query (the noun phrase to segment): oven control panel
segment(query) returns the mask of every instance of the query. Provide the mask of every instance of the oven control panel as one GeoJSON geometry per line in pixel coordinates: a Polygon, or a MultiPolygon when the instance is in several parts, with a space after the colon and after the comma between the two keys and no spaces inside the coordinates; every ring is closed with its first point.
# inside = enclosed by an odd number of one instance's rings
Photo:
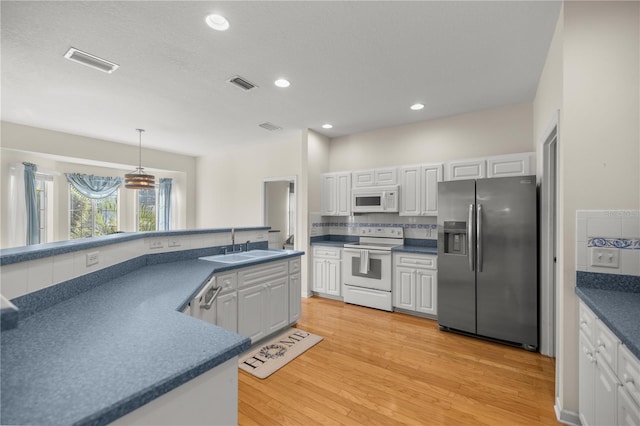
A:
{"type": "Polygon", "coordinates": [[[359,230],[359,236],[370,237],[374,237],[397,238],[403,238],[403,227],[364,227],[359,230]]]}

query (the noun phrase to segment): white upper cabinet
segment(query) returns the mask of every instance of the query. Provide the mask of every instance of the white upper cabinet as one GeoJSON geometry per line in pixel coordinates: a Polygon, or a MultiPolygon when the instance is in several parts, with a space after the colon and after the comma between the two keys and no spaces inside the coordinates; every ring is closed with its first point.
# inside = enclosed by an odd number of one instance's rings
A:
{"type": "Polygon", "coordinates": [[[443,164],[439,163],[435,164],[430,164],[400,167],[400,189],[401,193],[400,202],[400,210],[399,214],[405,216],[437,216],[437,184],[443,179],[443,164]]]}
{"type": "Polygon", "coordinates": [[[322,175],[321,180],[321,214],[325,216],[347,216],[351,214],[351,172],[341,172],[339,173],[327,173],[322,175]]]}
{"type": "Polygon", "coordinates": [[[493,178],[515,176],[523,176],[535,174],[535,153],[530,152],[526,153],[522,153],[451,161],[446,164],[446,180],[457,180],[487,178],[493,178]]]}
{"type": "Polygon", "coordinates": [[[492,178],[497,177],[520,176],[535,174],[535,153],[521,153],[519,154],[515,154],[490,157],[487,160],[487,177],[492,178]]]}
{"type": "Polygon", "coordinates": [[[357,171],[352,172],[352,185],[354,188],[359,187],[384,186],[393,185],[398,185],[398,169],[394,167],[388,167],[390,168],[373,169],[357,171]]]}
{"type": "Polygon", "coordinates": [[[483,157],[479,159],[472,159],[451,161],[447,163],[447,180],[454,180],[477,179],[486,177],[486,161],[483,157]]]}

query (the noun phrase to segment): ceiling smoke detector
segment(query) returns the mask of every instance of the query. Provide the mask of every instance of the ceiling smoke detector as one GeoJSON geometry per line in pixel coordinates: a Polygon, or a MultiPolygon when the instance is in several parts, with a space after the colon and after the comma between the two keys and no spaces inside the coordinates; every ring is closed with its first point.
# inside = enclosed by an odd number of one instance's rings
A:
{"type": "Polygon", "coordinates": [[[72,47],[65,53],[64,57],[70,60],[101,71],[110,74],[119,68],[119,65],[96,56],[79,50],[72,47]]]}
{"type": "Polygon", "coordinates": [[[281,127],[269,122],[264,122],[266,123],[259,124],[258,126],[267,130],[272,131],[282,130],[282,127],[281,127]]]}
{"type": "Polygon", "coordinates": [[[250,90],[257,87],[257,86],[246,79],[237,75],[228,80],[228,81],[233,84],[243,89],[244,90],[250,90]]]}

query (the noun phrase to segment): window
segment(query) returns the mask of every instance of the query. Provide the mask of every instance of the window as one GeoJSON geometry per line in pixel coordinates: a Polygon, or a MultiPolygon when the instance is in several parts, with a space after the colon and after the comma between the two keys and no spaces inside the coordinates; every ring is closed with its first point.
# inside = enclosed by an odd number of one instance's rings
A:
{"type": "Polygon", "coordinates": [[[36,206],[38,214],[39,240],[40,243],[47,243],[47,204],[48,194],[46,180],[42,179],[36,174],[35,186],[36,192],[36,206]]]}
{"type": "Polygon", "coordinates": [[[138,231],[153,231],[157,229],[157,193],[155,187],[154,189],[140,190],[137,191],[137,209],[136,222],[138,231]]]}
{"type": "Polygon", "coordinates": [[[91,199],[82,195],[74,187],[70,186],[70,239],[74,239],[111,234],[116,232],[118,228],[117,214],[118,204],[117,192],[105,198],[99,199],[91,199]]]}

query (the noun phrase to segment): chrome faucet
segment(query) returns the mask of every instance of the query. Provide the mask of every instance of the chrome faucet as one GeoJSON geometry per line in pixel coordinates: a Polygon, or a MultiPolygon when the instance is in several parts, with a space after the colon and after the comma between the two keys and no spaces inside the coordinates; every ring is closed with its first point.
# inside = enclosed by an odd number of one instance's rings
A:
{"type": "Polygon", "coordinates": [[[249,251],[249,248],[250,240],[247,240],[245,244],[245,251],[249,251]]]}

